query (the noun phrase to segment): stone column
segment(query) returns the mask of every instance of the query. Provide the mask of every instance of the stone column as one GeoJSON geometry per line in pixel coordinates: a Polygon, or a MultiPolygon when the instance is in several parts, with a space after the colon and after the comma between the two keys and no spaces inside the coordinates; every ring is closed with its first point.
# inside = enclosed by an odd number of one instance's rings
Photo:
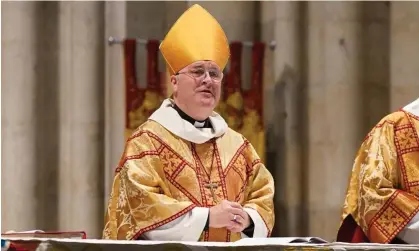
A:
{"type": "Polygon", "coordinates": [[[301,69],[302,41],[301,36],[301,2],[261,2],[261,13],[262,41],[268,42],[275,40],[277,44],[274,51],[266,50],[265,72],[265,97],[264,102],[267,139],[267,166],[271,171],[275,179],[276,189],[275,203],[276,207],[276,222],[274,236],[301,236],[304,228],[301,200],[302,184],[301,166],[302,162],[301,143],[301,108],[302,96],[300,79],[302,74],[301,69]]]}
{"type": "MultiPolygon", "coordinates": [[[[122,45],[115,44],[111,46],[106,46],[105,51],[105,61],[106,65],[105,80],[105,184],[105,198],[104,202],[107,206],[114,175],[114,171],[124,150],[124,135],[125,107],[124,66],[124,57],[122,45]]],[[[122,1],[110,1],[105,3],[105,29],[106,39],[110,36],[121,38],[126,37],[126,2],[122,1]]]]}
{"type": "Polygon", "coordinates": [[[389,111],[389,105],[390,93],[389,89],[390,75],[390,43],[389,6],[389,2],[375,1],[367,1],[362,2],[363,30],[361,38],[362,44],[362,50],[363,60],[361,60],[363,80],[362,88],[364,96],[357,99],[363,103],[363,134],[366,135],[389,111]]]}
{"type": "Polygon", "coordinates": [[[391,50],[391,89],[390,93],[391,97],[391,110],[394,111],[406,105],[419,97],[419,2],[401,2],[395,1],[390,3],[391,5],[391,34],[390,38],[391,50]]]}
{"type": "Polygon", "coordinates": [[[103,225],[104,212],[103,191],[104,163],[103,159],[104,143],[103,136],[104,124],[104,46],[106,42],[104,34],[104,2],[60,2],[60,84],[60,154],[59,177],[59,230],[85,230],[89,238],[100,238],[103,225]]]}
{"type": "Polygon", "coordinates": [[[2,207],[2,231],[14,230],[19,231],[31,229],[36,229],[36,213],[37,209],[36,184],[37,173],[36,164],[36,99],[37,59],[35,50],[36,46],[36,31],[37,7],[40,2],[3,2],[2,7],[2,121],[2,179],[1,193],[2,207]]]}
{"type": "Polygon", "coordinates": [[[362,103],[358,101],[361,95],[361,46],[360,39],[363,35],[361,31],[361,13],[360,2],[308,2],[308,72],[307,101],[307,120],[305,124],[308,128],[307,143],[307,156],[305,168],[308,179],[307,191],[308,197],[307,204],[309,212],[309,236],[319,236],[331,240],[335,239],[348,179],[352,166],[355,154],[363,137],[361,127],[362,121],[362,103]]]}

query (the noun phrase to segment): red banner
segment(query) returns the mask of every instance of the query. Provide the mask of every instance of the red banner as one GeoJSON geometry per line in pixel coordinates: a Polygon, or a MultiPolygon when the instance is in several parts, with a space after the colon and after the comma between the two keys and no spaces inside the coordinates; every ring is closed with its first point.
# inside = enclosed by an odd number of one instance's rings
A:
{"type": "Polygon", "coordinates": [[[159,41],[155,40],[149,40],[146,46],[147,50],[147,89],[155,90],[159,92],[161,92],[161,88],[162,86],[160,82],[160,75],[158,67],[159,44],[159,41]]]}
{"type": "Polygon", "coordinates": [[[125,104],[126,109],[125,128],[130,128],[130,119],[128,115],[131,111],[137,110],[142,103],[144,98],[144,91],[139,88],[137,84],[136,73],[137,64],[136,63],[136,57],[137,43],[135,39],[125,39],[124,42],[124,57],[125,79],[125,98],[126,106],[125,104]]]}
{"type": "Polygon", "coordinates": [[[255,110],[259,115],[261,117],[260,122],[263,128],[263,81],[264,59],[265,43],[255,43],[252,48],[252,72],[251,89],[244,91],[244,111],[246,115],[250,110],[255,110]]]}
{"type": "Polygon", "coordinates": [[[226,84],[224,88],[226,97],[227,97],[236,92],[241,92],[242,86],[241,88],[242,83],[241,79],[242,57],[242,52],[243,46],[241,42],[232,42],[230,45],[231,54],[230,63],[230,68],[229,72],[226,77],[226,84]]]}
{"type": "Polygon", "coordinates": [[[230,59],[230,68],[228,73],[226,77],[225,76],[226,80],[223,84],[223,113],[224,117],[230,128],[237,131],[241,128],[242,124],[243,110],[242,83],[241,78],[242,56],[242,50],[243,46],[241,42],[232,42],[230,45],[231,56],[230,59]]]}
{"type": "Polygon", "coordinates": [[[126,114],[125,137],[129,137],[135,129],[136,129],[142,124],[147,121],[148,117],[157,109],[160,107],[161,103],[165,97],[165,83],[164,74],[159,73],[158,61],[159,63],[159,41],[153,40],[148,41],[145,47],[147,51],[147,65],[145,69],[147,76],[147,81],[146,88],[144,89],[139,88],[139,84],[136,78],[137,72],[142,66],[136,63],[136,50],[139,49],[136,40],[132,39],[128,39],[124,41],[125,69],[126,99],[126,114]]]}
{"type": "Polygon", "coordinates": [[[263,106],[263,91],[264,93],[263,82],[264,58],[265,44],[261,43],[254,43],[252,50],[252,73],[251,86],[249,90],[244,91],[243,95],[244,97],[244,103],[243,125],[240,132],[252,143],[263,162],[265,158],[265,134],[264,129],[263,106]]]}
{"type": "Polygon", "coordinates": [[[150,117],[153,112],[159,108],[166,95],[165,94],[166,88],[166,84],[163,78],[165,74],[160,74],[158,65],[159,47],[159,41],[155,40],[149,40],[146,47],[147,51],[147,85],[145,94],[145,98],[142,106],[141,112],[143,116],[142,121],[144,122],[150,117]]]}

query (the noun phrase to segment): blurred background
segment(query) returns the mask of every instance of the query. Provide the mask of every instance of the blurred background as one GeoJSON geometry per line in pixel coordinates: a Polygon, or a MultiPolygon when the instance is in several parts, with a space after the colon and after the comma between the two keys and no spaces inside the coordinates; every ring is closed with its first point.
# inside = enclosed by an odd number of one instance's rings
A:
{"type": "Polygon", "coordinates": [[[190,1],[166,2],[72,2],[2,1],[1,6],[2,75],[1,188],[2,232],[9,230],[86,230],[89,238],[100,238],[103,226],[104,210],[108,198],[114,170],[122,153],[125,139],[134,128],[143,122],[169,93],[164,63],[158,51],[158,44],[178,17],[192,4],[199,3],[219,21],[231,42],[232,56],[226,71],[224,95],[218,109],[226,118],[230,126],[246,135],[255,146],[274,177],[276,190],[275,202],[277,219],[273,236],[318,236],[333,242],[339,225],[341,208],[356,151],[368,131],[385,115],[402,107],[419,97],[419,2],[313,2],[294,1],[290,2],[194,2],[190,1]]]}

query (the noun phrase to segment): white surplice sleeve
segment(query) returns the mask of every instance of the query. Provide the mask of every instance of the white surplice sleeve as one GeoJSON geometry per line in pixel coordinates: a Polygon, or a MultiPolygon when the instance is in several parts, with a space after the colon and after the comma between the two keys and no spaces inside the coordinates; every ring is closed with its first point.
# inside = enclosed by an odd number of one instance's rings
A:
{"type": "Polygon", "coordinates": [[[419,244],[419,213],[417,213],[406,226],[406,227],[396,236],[409,244],[419,244]]]}
{"type": "MultiPolygon", "coordinates": [[[[268,230],[265,223],[262,218],[256,210],[249,208],[244,208],[244,209],[248,214],[252,220],[254,224],[254,229],[253,238],[264,238],[268,237],[268,230]]],[[[241,233],[242,238],[250,238],[247,236],[243,233],[241,233]]]]}
{"type": "Polygon", "coordinates": [[[186,214],[180,217],[175,220],[148,232],[144,233],[143,236],[147,239],[151,240],[168,241],[198,241],[206,224],[209,212],[209,208],[200,207],[196,207],[186,214]]]}

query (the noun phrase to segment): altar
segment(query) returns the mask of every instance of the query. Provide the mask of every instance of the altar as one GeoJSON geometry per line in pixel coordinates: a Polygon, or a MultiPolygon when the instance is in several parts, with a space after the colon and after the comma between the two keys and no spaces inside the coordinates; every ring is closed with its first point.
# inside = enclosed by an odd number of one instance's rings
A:
{"type": "Polygon", "coordinates": [[[172,250],[181,251],[185,250],[192,251],[254,251],[261,250],[265,251],[276,250],[390,250],[419,250],[419,245],[391,245],[363,243],[359,244],[341,243],[325,243],[321,244],[307,243],[284,243],[284,239],[279,238],[259,239],[248,240],[244,242],[223,243],[217,242],[170,242],[148,241],[121,241],[107,240],[85,239],[53,239],[31,238],[2,238],[2,251],[114,251],[118,250],[129,251],[149,251],[172,250]]]}

